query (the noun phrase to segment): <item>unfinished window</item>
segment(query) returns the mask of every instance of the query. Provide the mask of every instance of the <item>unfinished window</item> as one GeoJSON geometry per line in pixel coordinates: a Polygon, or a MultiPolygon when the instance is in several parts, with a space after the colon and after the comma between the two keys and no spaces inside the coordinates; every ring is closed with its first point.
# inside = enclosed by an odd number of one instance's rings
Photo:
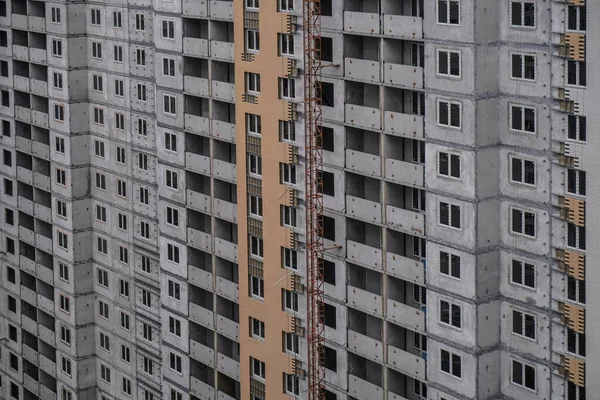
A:
{"type": "Polygon", "coordinates": [[[317,85],[317,90],[316,97],[321,100],[323,106],[334,107],[334,84],[327,82],[321,82],[321,86],[320,91],[317,85]]]}
{"type": "Polygon", "coordinates": [[[331,241],[335,241],[335,219],[331,217],[321,215],[318,217],[318,221],[319,233],[322,229],[323,234],[322,237],[331,241]]]}
{"type": "Polygon", "coordinates": [[[317,171],[317,181],[321,183],[318,188],[319,192],[326,195],[333,196],[335,195],[334,174],[330,172],[322,171],[317,171]]]}

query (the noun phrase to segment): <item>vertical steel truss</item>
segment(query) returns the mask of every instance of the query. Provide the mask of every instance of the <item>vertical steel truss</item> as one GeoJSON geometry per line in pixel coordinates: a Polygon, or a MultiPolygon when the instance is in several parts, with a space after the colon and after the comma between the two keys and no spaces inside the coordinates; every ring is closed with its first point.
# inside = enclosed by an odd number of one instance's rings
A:
{"type": "Polygon", "coordinates": [[[320,265],[324,251],[323,242],[323,200],[320,188],[322,187],[322,129],[321,125],[322,115],[321,98],[322,94],[321,73],[321,7],[320,0],[303,0],[304,69],[304,91],[305,95],[304,104],[305,137],[306,201],[307,214],[306,219],[307,278],[308,360],[308,400],[320,400],[325,398],[325,376],[323,344],[324,340],[324,314],[323,269],[320,265]]]}

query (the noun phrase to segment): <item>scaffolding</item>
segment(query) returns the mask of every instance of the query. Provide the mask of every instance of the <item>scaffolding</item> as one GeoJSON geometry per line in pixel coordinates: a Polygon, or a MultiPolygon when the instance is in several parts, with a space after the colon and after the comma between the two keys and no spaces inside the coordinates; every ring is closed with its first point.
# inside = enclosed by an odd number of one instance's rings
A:
{"type": "Polygon", "coordinates": [[[308,400],[321,400],[325,398],[324,336],[324,329],[323,252],[324,252],[323,237],[322,156],[322,111],[321,98],[322,94],[321,73],[321,19],[320,0],[303,0],[304,67],[304,94],[305,149],[306,207],[307,211],[306,222],[307,284],[307,313],[308,327],[307,331],[308,351],[308,400]]]}

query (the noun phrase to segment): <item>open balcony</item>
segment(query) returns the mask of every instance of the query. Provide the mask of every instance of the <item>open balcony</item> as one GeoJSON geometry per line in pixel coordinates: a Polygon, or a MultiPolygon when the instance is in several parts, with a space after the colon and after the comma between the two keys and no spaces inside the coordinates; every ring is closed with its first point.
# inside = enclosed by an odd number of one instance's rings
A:
{"type": "Polygon", "coordinates": [[[347,35],[344,38],[345,53],[344,62],[344,76],[349,79],[363,81],[373,83],[377,83],[381,82],[381,75],[379,59],[380,38],[374,37],[347,35]]]}
{"type": "Polygon", "coordinates": [[[408,39],[422,39],[423,35],[423,0],[411,1],[413,0],[402,0],[398,1],[382,1],[383,34],[390,37],[408,39]]]}
{"type": "Polygon", "coordinates": [[[416,91],[385,87],[384,92],[384,129],[386,133],[397,136],[414,139],[419,139],[424,138],[424,94],[416,91]]]}
{"type": "Polygon", "coordinates": [[[200,250],[208,252],[212,252],[211,220],[210,215],[205,214],[192,210],[188,210],[187,215],[187,241],[188,245],[200,250]]]}
{"type": "Polygon", "coordinates": [[[235,99],[235,77],[234,64],[226,62],[212,61],[213,65],[212,72],[212,86],[211,94],[213,98],[223,101],[233,103],[235,99]]]}
{"type": "Polygon", "coordinates": [[[208,4],[209,0],[184,0],[182,3],[182,13],[184,17],[206,18],[208,15],[208,4]]]}
{"type": "Polygon", "coordinates": [[[360,264],[372,269],[380,270],[382,266],[381,233],[381,227],[355,219],[347,218],[346,223],[346,238],[347,258],[349,262],[360,264]]]}
{"type": "Polygon", "coordinates": [[[213,291],[213,277],[212,254],[190,247],[188,250],[188,278],[189,282],[198,287],[209,291],[213,291]]]}
{"type": "Polygon", "coordinates": [[[236,127],[235,104],[226,102],[217,101],[213,101],[211,134],[214,138],[231,143],[235,143],[236,131],[236,127]]]}
{"type": "Polygon", "coordinates": [[[418,380],[426,380],[426,338],[420,333],[389,323],[388,324],[388,339],[387,354],[388,364],[395,370],[418,380]],[[425,348],[415,348],[415,342],[420,346],[425,348]]]}
{"type": "Polygon", "coordinates": [[[211,176],[211,171],[210,146],[210,142],[208,138],[191,134],[186,134],[186,170],[194,172],[203,176],[211,176]]]}
{"type": "MultiPolygon", "coordinates": [[[[212,199],[211,193],[210,166],[210,159],[207,160],[208,171],[205,165],[202,169],[206,174],[197,174],[189,171],[186,173],[187,183],[187,206],[195,210],[205,213],[210,213],[212,209],[211,199],[212,199]]],[[[194,160],[190,160],[190,166],[191,166],[194,160]]],[[[206,159],[202,158],[203,162],[206,159]]]]}
{"type": "Polygon", "coordinates": [[[362,174],[376,176],[381,176],[380,135],[379,133],[360,129],[346,128],[346,168],[350,169],[362,174]]]}
{"type": "Polygon", "coordinates": [[[386,183],[386,206],[386,221],[387,225],[394,229],[407,232],[414,235],[425,236],[425,191],[421,189],[390,183],[386,183]]]}
{"type": "MultiPolygon", "coordinates": [[[[12,55],[14,59],[22,61],[29,62],[29,37],[27,31],[23,30],[18,30],[18,28],[12,30],[12,55]]],[[[15,22],[14,17],[15,14],[13,14],[13,23],[15,22]]],[[[25,26],[26,24],[26,15],[25,18],[25,26]]]]}
{"type": "MultiPolygon", "coordinates": [[[[234,59],[234,45],[233,22],[216,21],[214,20],[209,23],[211,23],[210,54],[211,58],[227,62],[233,63],[234,59]]],[[[230,3],[228,2],[215,1],[218,3],[230,3]]]]}
{"type": "Polygon", "coordinates": [[[383,41],[383,58],[384,62],[383,66],[384,82],[389,85],[403,87],[413,89],[422,89],[424,74],[423,70],[424,60],[424,49],[422,44],[408,41],[387,39],[383,41]]]}
{"type": "Polygon", "coordinates": [[[220,257],[232,262],[237,262],[237,258],[238,246],[237,247],[238,238],[237,225],[228,221],[219,218],[215,218],[215,254],[220,257]]]}
{"type": "Polygon", "coordinates": [[[348,309],[348,349],[353,352],[372,361],[383,362],[383,347],[382,339],[383,335],[382,320],[369,314],[352,309],[348,309]]]}
{"type": "Polygon", "coordinates": [[[236,148],[235,144],[225,142],[215,141],[213,144],[213,176],[218,179],[231,183],[235,183],[237,179],[236,170],[236,148]]]}
{"type": "Polygon", "coordinates": [[[359,128],[372,129],[377,130],[381,129],[381,113],[379,107],[379,86],[356,82],[351,82],[347,81],[346,87],[345,123],[359,128]]]}
{"type": "Polygon", "coordinates": [[[373,223],[382,223],[382,213],[380,197],[381,196],[380,181],[372,178],[350,173],[346,173],[346,185],[347,189],[346,202],[346,213],[351,215],[354,218],[373,223]]]}
{"type": "Polygon", "coordinates": [[[46,17],[45,12],[46,8],[45,6],[45,2],[41,1],[28,1],[28,22],[29,30],[39,32],[46,32],[46,17]]]}
{"type": "Polygon", "coordinates": [[[197,96],[205,97],[209,97],[209,71],[208,60],[190,57],[184,57],[184,92],[197,96]]]}
{"type": "Polygon", "coordinates": [[[198,97],[190,95],[184,95],[184,122],[185,130],[194,133],[205,136],[209,136],[209,129],[210,125],[209,118],[209,99],[202,97],[198,97]]]}
{"type": "Polygon", "coordinates": [[[233,1],[214,0],[210,2],[209,9],[210,19],[219,19],[233,22],[233,1]]]}
{"type": "Polygon", "coordinates": [[[184,55],[199,57],[209,57],[208,20],[196,19],[183,18],[183,51],[184,55]]]}
{"type": "Polygon", "coordinates": [[[226,298],[232,301],[237,302],[239,298],[238,271],[238,264],[219,257],[217,257],[215,261],[216,270],[217,270],[216,286],[215,290],[218,295],[226,298]]]}
{"type": "Polygon", "coordinates": [[[238,304],[217,295],[217,315],[216,332],[234,341],[239,341],[239,308],[238,304]]]}
{"type": "Polygon", "coordinates": [[[360,400],[383,400],[384,396],[384,391],[382,387],[383,377],[381,365],[357,355],[348,353],[348,391],[353,398],[360,400]]]}
{"type": "Polygon", "coordinates": [[[409,330],[421,333],[425,332],[425,320],[426,306],[424,300],[424,288],[420,286],[390,277],[387,279],[388,285],[387,316],[390,321],[409,330]]]}
{"type": "Polygon", "coordinates": [[[385,155],[385,177],[395,183],[409,186],[424,187],[424,171],[425,155],[424,151],[425,147],[423,141],[393,137],[388,135],[385,139],[386,142],[384,147],[385,155]]]}
{"type": "Polygon", "coordinates": [[[345,2],[344,15],[344,31],[355,33],[376,35],[380,34],[379,1],[365,0],[355,0],[345,2]]]}
{"type": "Polygon", "coordinates": [[[240,377],[239,346],[237,342],[220,335],[217,335],[217,369],[218,371],[235,380],[239,381],[240,377]]]}
{"type": "Polygon", "coordinates": [[[382,280],[381,273],[353,264],[348,264],[349,268],[349,283],[347,289],[347,301],[349,306],[369,314],[382,317],[383,313],[382,280]]]}
{"type": "Polygon", "coordinates": [[[214,305],[213,294],[194,285],[190,285],[189,288],[190,292],[189,315],[190,320],[195,323],[209,329],[214,330],[214,311],[213,313],[214,305]]]}
{"type": "Polygon", "coordinates": [[[193,322],[190,322],[189,337],[190,335],[190,356],[194,359],[202,363],[211,367],[214,367],[214,356],[215,354],[213,349],[214,343],[214,332],[193,322]]]}
{"type": "Polygon", "coordinates": [[[190,394],[201,399],[215,399],[215,378],[214,380],[215,373],[212,367],[192,359],[190,361],[190,394]]]}

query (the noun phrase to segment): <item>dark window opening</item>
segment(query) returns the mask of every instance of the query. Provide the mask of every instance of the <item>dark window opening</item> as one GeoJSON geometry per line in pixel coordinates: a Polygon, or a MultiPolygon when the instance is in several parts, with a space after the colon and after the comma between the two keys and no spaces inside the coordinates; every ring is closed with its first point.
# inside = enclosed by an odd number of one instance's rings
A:
{"type": "Polygon", "coordinates": [[[320,187],[318,188],[320,193],[331,196],[335,196],[334,178],[334,174],[329,172],[323,171],[318,171],[319,179],[321,183],[320,187]]]}
{"type": "Polygon", "coordinates": [[[335,241],[335,220],[334,218],[321,215],[318,219],[318,223],[320,230],[322,230],[324,238],[330,240],[335,241]]]}

